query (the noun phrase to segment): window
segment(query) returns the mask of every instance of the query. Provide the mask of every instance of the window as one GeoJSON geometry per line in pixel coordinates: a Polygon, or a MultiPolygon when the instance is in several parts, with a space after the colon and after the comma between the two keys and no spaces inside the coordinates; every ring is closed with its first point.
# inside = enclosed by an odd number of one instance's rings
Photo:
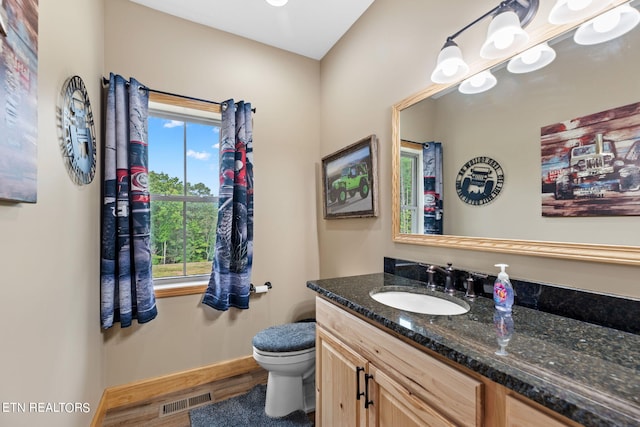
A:
{"type": "Polygon", "coordinates": [[[400,193],[401,197],[400,216],[400,233],[423,234],[422,212],[423,200],[422,171],[422,151],[416,148],[409,148],[403,145],[400,158],[401,166],[400,193]]]}
{"type": "Polygon", "coordinates": [[[152,95],[150,100],[148,126],[149,162],[149,184],[151,199],[151,243],[153,276],[157,296],[166,296],[200,292],[203,284],[208,281],[214,255],[218,202],[218,178],[220,119],[219,114],[211,111],[213,105],[190,101],[189,107],[184,107],[184,100],[172,97],[157,103],[152,95]],[[159,291],[192,285],[200,283],[192,292],[172,292],[168,295],[159,295],[159,291]]]}

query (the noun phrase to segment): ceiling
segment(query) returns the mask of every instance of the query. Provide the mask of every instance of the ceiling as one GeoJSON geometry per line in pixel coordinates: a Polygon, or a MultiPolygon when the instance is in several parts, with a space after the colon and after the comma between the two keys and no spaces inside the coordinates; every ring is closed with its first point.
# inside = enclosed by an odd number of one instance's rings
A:
{"type": "Polygon", "coordinates": [[[317,60],[321,59],[375,0],[290,0],[284,7],[272,7],[264,0],[131,0],[131,1],[165,13],[269,45],[317,60]]]}

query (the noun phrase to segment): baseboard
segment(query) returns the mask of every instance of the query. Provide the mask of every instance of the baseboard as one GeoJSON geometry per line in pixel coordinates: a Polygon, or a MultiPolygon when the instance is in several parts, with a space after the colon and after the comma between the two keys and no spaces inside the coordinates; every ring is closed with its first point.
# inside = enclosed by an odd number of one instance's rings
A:
{"type": "Polygon", "coordinates": [[[251,355],[231,360],[189,370],[117,386],[109,387],[104,390],[102,397],[92,421],[91,427],[100,427],[108,410],[118,408],[123,406],[142,402],[149,399],[228,378],[244,374],[261,369],[251,355]]]}
{"type": "Polygon", "coordinates": [[[107,390],[105,389],[102,395],[99,403],[91,423],[91,427],[99,427],[103,425],[104,419],[106,415],[107,409],[106,405],[107,399],[106,401],[107,390]]]}

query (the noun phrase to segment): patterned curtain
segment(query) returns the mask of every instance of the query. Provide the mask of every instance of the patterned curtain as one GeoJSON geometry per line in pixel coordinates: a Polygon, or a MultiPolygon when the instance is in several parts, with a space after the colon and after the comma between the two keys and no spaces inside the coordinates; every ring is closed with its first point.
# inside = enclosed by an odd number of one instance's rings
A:
{"type": "Polygon", "coordinates": [[[209,283],[202,302],[215,309],[224,311],[231,307],[247,309],[249,305],[250,282],[253,251],[253,166],[252,117],[251,104],[241,101],[235,104],[232,99],[222,103],[222,124],[220,140],[220,183],[217,231],[214,260],[209,283]]]}
{"type": "Polygon", "coordinates": [[[424,234],[428,234],[443,235],[443,166],[442,143],[438,142],[423,143],[423,163],[424,215],[424,234]]]}
{"type": "Polygon", "coordinates": [[[101,324],[104,329],[110,328],[116,322],[120,322],[121,327],[129,327],[135,317],[139,323],[145,323],[155,318],[157,314],[151,268],[150,233],[150,200],[148,184],[148,159],[147,138],[148,90],[133,78],[128,82],[121,76],[111,73],[106,99],[105,142],[103,158],[102,231],[101,246],[101,324]]]}

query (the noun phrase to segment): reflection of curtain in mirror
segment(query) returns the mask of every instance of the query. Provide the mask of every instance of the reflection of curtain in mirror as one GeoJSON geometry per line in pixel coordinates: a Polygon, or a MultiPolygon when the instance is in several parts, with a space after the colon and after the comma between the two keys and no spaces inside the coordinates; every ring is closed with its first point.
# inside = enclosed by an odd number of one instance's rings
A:
{"type": "Polygon", "coordinates": [[[423,164],[424,218],[424,234],[443,234],[443,203],[442,196],[443,192],[442,153],[442,143],[438,142],[423,143],[423,164]]]}

